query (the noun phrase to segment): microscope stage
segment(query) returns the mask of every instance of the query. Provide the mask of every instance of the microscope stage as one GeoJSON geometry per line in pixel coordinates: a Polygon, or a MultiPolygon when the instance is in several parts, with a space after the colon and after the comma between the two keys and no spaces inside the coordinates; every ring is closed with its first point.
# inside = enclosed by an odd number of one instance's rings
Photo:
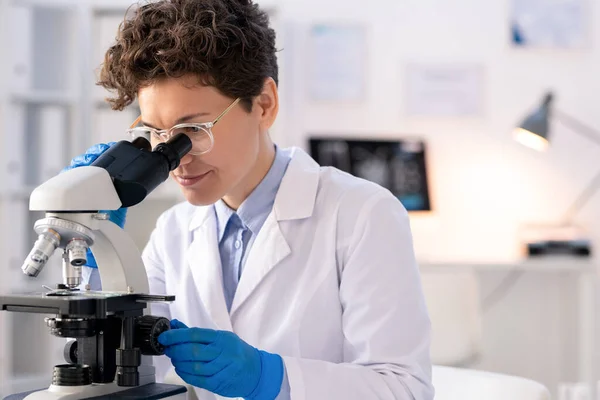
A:
{"type": "Polygon", "coordinates": [[[37,293],[17,295],[0,295],[0,311],[6,311],[49,314],[85,318],[105,318],[109,314],[120,312],[139,314],[146,306],[147,302],[165,302],[174,301],[175,296],[119,293],[98,291],[82,291],[57,290],[46,293],[37,293]]]}

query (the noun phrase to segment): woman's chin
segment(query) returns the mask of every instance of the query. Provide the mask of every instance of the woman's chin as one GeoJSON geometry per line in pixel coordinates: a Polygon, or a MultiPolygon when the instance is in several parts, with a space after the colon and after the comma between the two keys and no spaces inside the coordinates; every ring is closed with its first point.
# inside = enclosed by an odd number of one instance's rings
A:
{"type": "Polygon", "coordinates": [[[212,195],[205,191],[201,191],[195,190],[191,188],[181,187],[182,192],[187,202],[195,206],[206,206],[211,205],[219,200],[220,196],[216,195],[212,195]]]}

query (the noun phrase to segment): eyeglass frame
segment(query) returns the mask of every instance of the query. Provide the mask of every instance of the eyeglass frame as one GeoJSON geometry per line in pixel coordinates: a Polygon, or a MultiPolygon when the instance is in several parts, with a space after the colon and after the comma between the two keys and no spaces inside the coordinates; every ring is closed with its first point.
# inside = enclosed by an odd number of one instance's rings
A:
{"type": "MultiPolygon", "coordinates": [[[[141,114],[138,116],[126,131],[126,133],[131,135],[135,130],[143,128],[158,137],[162,138],[162,134],[171,132],[175,129],[183,127],[197,127],[206,131],[210,139],[210,146],[208,150],[197,153],[197,152],[190,151],[188,154],[197,155],[205,154],[211,151],[214,145],[214,137],[212,129],[217,123],[221,119],[242,99],[238,97],[221,113],[212,121],[199,123],[183,123],[177,124],[170,128],[162,130],[146,126],[142,127],[136,127],[140,122],[142,117],[141,114]]],[[[167,137],[163,142],[168,140],[171,137],[167,137]]],[[[147,140],[151,141],[151,138],[146,137],[147,140]]]]}

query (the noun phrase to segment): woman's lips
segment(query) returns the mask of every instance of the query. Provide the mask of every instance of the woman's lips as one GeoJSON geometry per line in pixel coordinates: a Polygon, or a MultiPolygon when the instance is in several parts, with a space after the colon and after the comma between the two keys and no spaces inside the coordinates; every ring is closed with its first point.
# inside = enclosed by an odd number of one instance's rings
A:
{"type": "Polygon", "coordinates": [[[210,171],[200,175],[177,175],[175,176],[176,180],[180,185],[184,187],[188,187],[194,185],[204,179],[210,172],[210,171]]]}

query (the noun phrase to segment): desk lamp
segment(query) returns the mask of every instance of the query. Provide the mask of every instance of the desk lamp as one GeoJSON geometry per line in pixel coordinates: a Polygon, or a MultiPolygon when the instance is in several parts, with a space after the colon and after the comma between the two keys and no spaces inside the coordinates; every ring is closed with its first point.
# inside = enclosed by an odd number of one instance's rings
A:
{"type": "MultiPolygon", "coordinates": [[[[553,254],[567,254],[588,256],[591,252],[590,242],[581,229],[572,224],[574,215],[586,205],[600,186],[600,171],[577,198],[568,209],[558,225],[554,226],[540,226],[525,228],[523,232],[528,255],[553,254]]],[[[600,145],[600,133],[574,118],[553,107],[553,95],[550,91],[544,97],[540,106],[527,116],[514,131],[514,138],[523,145],[539,151],[546,150],[551,140],[550,129],[550,119],[555,117],[560,121],[595,144],[600,145]]]]}

